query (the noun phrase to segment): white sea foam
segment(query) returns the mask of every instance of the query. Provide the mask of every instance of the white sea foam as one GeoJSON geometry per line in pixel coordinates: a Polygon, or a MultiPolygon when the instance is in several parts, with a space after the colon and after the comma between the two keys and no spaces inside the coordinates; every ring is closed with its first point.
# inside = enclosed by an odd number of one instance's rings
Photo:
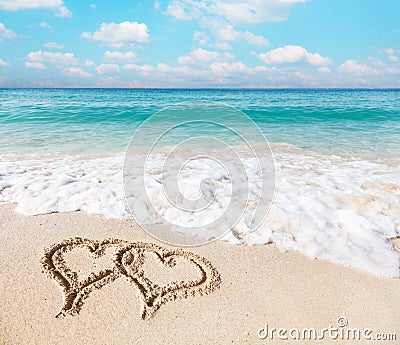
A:
{"type": "MultiPolygon", "coordinates": [[[[314,258],[321,258],[368,271],[385,277],[399,277],[400,255],[387,239],[400,235],[400,161],[383,162],[323,155],[279,148],[275,151],[276,177],[276,190],[273,205],[263,225],[254,232],[249,232],[243,220],[223,239],[233,243],[250,245],[275,242],[281,250],[299,250],[314,258]]],[[[70,157],[61,159],[31,159],[7,161],[0,161],[0,203],[17,203],[16,211],[28,215],[81,210],[88,213],[101,214],[108,218],[129,219],[130,215],[126,209],[122,184],[123,154],[110,157],[83,159],[70,157]]],[[[184,174],[184,193],[191,198],[196,198],[198,181],[206,166],[189,164],[184,174]]],[[[159,186],[159,173],[155,170],[146,177],[148,189],[155,199],[159,193],[150,186],[159,186]]],[[[160,197],[159,212],[174,218],[173,210],[160,197]]],[[[229,197],[230,190],[222,185],[221,208],[225,205],[224,198],[229,197]]],[[[224,182],[223,171],[214,171],[217,180],[224,182]]],[[[247,165],[252,167],[252,162],[248,160],[247,165]]],[[[257,190],[257,186],[253,184],[252,189],[257,190]]]]}

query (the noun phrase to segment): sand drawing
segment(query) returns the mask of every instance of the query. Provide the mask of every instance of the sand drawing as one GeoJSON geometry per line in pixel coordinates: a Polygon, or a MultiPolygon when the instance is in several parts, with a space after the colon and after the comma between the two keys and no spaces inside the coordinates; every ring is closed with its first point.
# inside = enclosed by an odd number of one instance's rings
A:
{"type": "Polygon", "coordinates": [[[50,247],[45,253],[41,261],[44,271],[62,287],[64,294],[64,304],[61,310],[55,317],[63,316],[70,314],[78,313],[82,306],[84,298],[85,300],[93,290],[98,289],[112,282],[120,276],[120,272],[111,261],[110,266],[102,270],[98,274],[92,273],[82,281],[79,281],[77,273],[72,271],[67,265],[64,258],[65,253],[79,247],[87,249],[91,258],[97,258],[104,255],[104,251],[107,247],[127,245],[128,242],[115,239],[107,239],[100,241],[94,241],[78,237],[63,241],[50,247]]]}
{"type": "Polygon", "coordinates": [[[56,317],[78,314],[81,309],[84,301],[92,291],[100,289],[106,285],[111,283],[121,276],[125,276],[132,285],[137,289],[143,305],[141,317],[145,320],[149,318],[164,304],[179,298],[185,298],[198,295],[208,294],[220,287],[221,281],[219,273],[207,259],[196,254],[178,249],[170,250],[150,243],[136,242],[130,242],[111,238],[98,241],[77,237],[62,241],[45,250],[41,263],[44,271],[62,287],[64,295],[64,301],[63,306],[56,317]],[[144,268],[149,253],[157,258],[153,264],[158,265],[157,269],[169,270],[175,266],[177,260],[183,260],[197,272],[197,277],[193,279],[172,281],[162,285],[149,279],[144,268]],[[65,259],[66,254],[78,248],[86,250],[90,258],[95,260],[104,256],[106,250],[110,248],[114,250],[114,256],[106,267],[97,272],[92,272],[84,278],[80,278],[77,272],[70,268],[65,259]]]}
{"type": "Polygon", "coordinates": [[[207,259],[192,253],[183,251],[178,249],[174,250],[170,250],[148,243],[133,243],[122,249],[116,254],[116,265],[120,272],[126,276],[132,284],[138,287],[143,303],[142,319],[147,319],[153,315],[164,303],[179,298],[185,298],[192,296],[207,294],[219,287],[220,283],[220,276],[218,272],[207,259]],[[158,260],[156,260],[167,269],[173,267],[176,263],[175,258],[181,258],[186,260],[196,267],[199,273],[197,279],[188,281],[176,281],[160,286],[146,277],[146,274],[142,268],[145,260],[145,252],[151,252],[155,254],[158,260]]]}

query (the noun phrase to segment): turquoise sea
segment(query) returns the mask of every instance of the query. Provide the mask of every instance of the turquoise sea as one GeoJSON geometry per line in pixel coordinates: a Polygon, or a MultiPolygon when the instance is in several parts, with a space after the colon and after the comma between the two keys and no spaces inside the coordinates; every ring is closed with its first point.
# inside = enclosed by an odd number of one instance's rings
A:
{"type": "Polygon", "coordinates": [[[400,90],[347,90],[299,89],[269,90],[161,89],[0,89],[0,145],[3,153],[52,153],[57,152],[79,154],[116,152],[125,149],[134,130],[139,124],[154,113],[179,102],[196,101],[214,101],[221,102],[241,110],[257,123],[269,141],[273,143],[289,143],[308,150],[347,155],[385,157],[400,155],[400,90]]]}
{"type": "MultiPolygon", "coordinates": [[[[197,231],[209,221],[218,220],[220,225],[238,215],[243,216],[222,239],[234,244],[249,245],[274,242],[281,250],[298,250],[313,258],[321,258],[388,277],[400,277],[400,255],[389,239],[400,236],[400,90],[360,90],[286,89],[282,90],[200,89],[0,89],[0,204],[15,204],[15,210],[26,215],[80,211],[130,221],[133,215],[126,207],[138,208],[139,213],[151,204],[158,214],[140,213],[141,223],[151,226],[159,223],[160,218],[182,229],[187,227],[189,234],[204,238],[216,237],[213,226],[207,234],[197,231]],[[124,163],[125,153],[135,129],[153,114],[180,102],[223,102],[241,111],[254,121],[271,144],[274,164],[273,180],[269,186],[274,188],[272,206],[262,204],[263,180],[265,176],[258,169],[258,160],[251,157],[241,159],[243,170],[238,183],[225,169],[224,165],[236,167],[229,155],[214,160],[198,156],[195,161],[161,152],[148,157],[148,169],[132,169],[127,173],[132,186],[128,196],[124,190],[124,163]],[[176,200],[191,205],[200,197],[207,196],[199,218],[194,211],[185,212],[164,196],[167,179],[172,177],[163,171],[165,157],[171,157],[175,163],[184,162],[177,178],[176,200]],[[256,232],[250,227],[252,218],[259,205],[263,205],[266,217],[256,232]],[[246,205],[238,203],[226,215],[227,206],[239,196],[245,196],[246,205]],[[138,188],[143,180],[147,188],[138,188]]],[[[235,142],[229,142],[226,131],[198,122],[184,128],[186,137],[210,136],[226,142],[239,151],[244,149],[235,142]]],[[[242,116],[232,117],[237,128],[248,129],[249,139],[254,134],[242,116]]],[[[166,112],[153,125],[161,128],[164,123],[173,120],[166,112]]],[[[218,114],[216,121],[224,124],[228,119],[223,112],[218,114]]],[[[189,111],[182,114],[188,122],[194,114],[189,111]]],[[[259,158],[271,151],[261,151],[259,158]]],[[[133,156],[133,165],[140,160],[133,156]]],[[[212,156],[215,152],[202,150],[212,156]]]]}

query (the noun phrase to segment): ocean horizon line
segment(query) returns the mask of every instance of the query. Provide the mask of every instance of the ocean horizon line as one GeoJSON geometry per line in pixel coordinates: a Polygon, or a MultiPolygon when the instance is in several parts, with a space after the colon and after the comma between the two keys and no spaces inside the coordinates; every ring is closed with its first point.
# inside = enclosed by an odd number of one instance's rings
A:
{"type": "Polygon", "coordinates": [[[336,88],[326,87],[281,87],[283,88],[275,87],[267,88],[237,87],[198,87],[200,88],[192,87],[0,87],[0,90],[183,90],[187,91],[222,90],[230,91],[235,90],[243,91],[247,90],[252,91],[299,91],[303,90],[316,91],[320,90],[323,91],[395,91],[400,91],[400,87],[384,87],[370,88],[348,87],[340,87],[336,88]]]}

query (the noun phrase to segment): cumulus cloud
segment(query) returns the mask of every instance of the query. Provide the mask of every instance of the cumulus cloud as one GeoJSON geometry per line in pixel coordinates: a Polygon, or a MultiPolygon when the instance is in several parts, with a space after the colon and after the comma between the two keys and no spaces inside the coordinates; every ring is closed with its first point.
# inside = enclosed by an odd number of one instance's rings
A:
{"type": "Polygon", "coordinates": [[[155,67],[147,66],[147,72],[143,72],[145,66],[131,66],[131,69],[136,71],[138,76],[144,76],[149,83],[154,83],[159,86],[175,86],[179,87],[196,86],[232,86],[236,87],[245,86],[249,86],[248,82],[253,83],[255,78],[264,78],[259,72],[266,71],[268,68],[264,66],[250,67],[246,66],[242,61],[232,61],[212,61],[199,65],[185,65],[171,66],[164,63],[158,63],[155,67]]]}
{"type": "Polygon", "coordinates": [[[176,61],[180,64],[201,64],[214,61],[220,61],[229,60],[234,58],[234,55],[227,53],[221,53],[213,51],[209,51],[201,48],[199,48],[187,54],[182,56],[180,56],[176,61]]]}
{"type": "MultiPolygon", "coordinates": [[[[133,82],[146,87],[283,87],[378,87],[382,86],[391,87],[400,87],[400,67],[398,63],[393,63],[372,58],[367,59],[366,64],[351,60],[347,61],[333,71],[333,67],[321,66],[313,66],[308,63],[296,64],[282,64],[251,66],[239,61],[230,54],[197,49],[183,56],[183,64],[170,65],[161,62],[154,65],[145,64],[141,65],[133,63],[126,64],[121,67],[116,64],[109,63],[96,66],[89,60],[82,65],[93,67],[98,74],[87,82],[94,86],[104,86],[109,85],[107,80],[111,82],[114,87],[124,87],[133,82]],[[118,73],[121,69],[125,73],[118,73]]],[[[91,75],[76,66],[66,66],[61,74],[76,78],[87,78],[91,75]]],[[[28,68],[43,68],[42,63],[26,61],[28,68]]]]}
{"type": "Polygon", "coordinates": [[[121,68],[127,72],[120,75],[129,79],[129,72],[133,72],[135,76],[135,81],[148,86],[163,87],[167,86],[184,87],[197,87],[212,86],[219,87],[223,86],[234,87],[311,87],[336,86],[332,83],[333,78],[326,79],[325,73],[317,73],[315,69],[306,64],[295,66],[267,66],[263,65],[251,67],[241,61],[237,61],[234,57],[228,55],[229,59],[221,53],[202,50],[195,50],[186,55],[182,56],[184,64],[179,64],[175,66],[164,63],[159,63],[154,66],[149,65],[127,64],[121,68]]]}
{"type": "Polygon", "coordinates": [[[135,52],[131,51],[124,52],[124,53],[116,51],[110,52],[112,51],[106,51],[104,54],[104,60],[124,61],[129,60],[133,60],[137,59],[135,52]]]}
{"type": "Polygon", "coordinates": [[[235,42],[239,40],[244,40],[249,44],[253,46],[265,47],[269,45],[269,41],[261,35],[257,35],[249,31],[243,31],[245,32],[238,31],[230,24],[226,24],[216,21],[212,21],[209,25],[211,32],[216,39],[217,40],[216,45],[219,49],[228,50],[232,49],[230,43],[235,42]]]}
{"type": "Polygon", "coordinates": [[[222,85],[229,80],[231,81],[235,79],[239,80],[238,76],[242,76],[244,79],[255,72],[255,69],[250,68],[240,61],[212,61],[201,65],[183,65],[173,66],[163,63],[158,63],[156,66],[131,64],[123,66],[122,69],[126,71],[131,71],[135,73],[136,77],[142,77],[146,78],[147,83],[156,85],[167,86],[201,85],[205,82],[209,85],[222,85]]]}
{"type": "Polygon", "coordinates": [[[232,74],[246,74],[251,72],[251,69],[248,67],[243,63],[239,61],[235,62],[231,62],[233,63],[225,62],[215,62],[213,63],[209,66],[211,71],[213,72],[215,76],[220,77],[226,77],[232,74]]]}
{"type": "Polygon", "coordinates": [[[332,72],[330,68],[329,67],[325,67],[325,66],[323,67],[319,67],[317,70],[320,72],[324,73],[328,73],[332,72]]]}
{"type": "Polygon", "coordinates": [[[290,7],[297,3],[305,2],[306,0],[219,0],[171,0],[168,5],[165,12],[166,14],[174,17],[179,20],[186,20],[201,19],[207,15],[211,15],[222,18],[233,24],[255,24],[265,22],[274,22],[288,19],[290,7]]]}
{"type": "Polygon", "coordinates": [[[267,64],[290,64],[302,62],[305,62],[311,65],[322,66],[331,64],[332,62],[329,58],[321,56],[319,53],[311,53],[304,48],[300,46],[286,45],[287,46],[277,48],[268,52],[264,53],[258,54],[258,58],[262,61],[267,64]]]}
{"type": "Polygon", "coordinates": [[[62,6],[58,7],[55,13],[56,16],[59,17],[64,18],[62,17],[67,17],[69,18],[73,16],[72,12],[65,6],[62,6]]]}
{"type": "Polygon", "coordinates": [[[35,52],[30,52],[26,57],[27,62],[34,63],[39,63],[43,64],[45,63],[49,63],[53,64],[56,68],[63,68],[67,66],[76,65],[78,61],[72,53],[66,53],[52,52],[39,50],[35,52]]]}
{"type": "Polygon", "coordinates": [[[94,67],[95,65],[95,63],[94,62],[90,60],[86,60],[84,63],[84,66],[87,67],[94,67]]]}
{"type": "Polygon", "coordinates": [[[231,42],[235,41],[240,37],[240,33],[234,29],[232,25],[227,25],[227,26],[217,29],[215,33],[216,38],[222,41],[227,41],[231,42]]]}
{"type": "Polygon", "coordinates": [[[0,67],[5,67],[11,65],[9,63],[4,61],[4,60],[0,58],[0,67]]]}
{"type": "Polygon", "coordinates": [[[229,43],[223,42],[216,42],[215,44],[216,48],[223,50],[231,50],[232,48],[232,47],[229,43]]]}
{"type": "Polygon", "coordinates": [[[380,51],[385,54],[386,54],[389,61],[397,63],[398,62],[400,62],[400,50],[392,48],[385,48],[380,51]]]}
{"type": "Polygon", "coordinates": [[[0,9],[8,11],[15,11],[25,9],[38,9],[40,8],[51,9],[55,11],[56,16],[63,17],[71,17],[72,15],[71,11],[64,5],[63,0],[0,0],[0,9]]]}
{"type": "Polygon", "coordinates": [[[265,47],[269,45],[269,41],[261,35],[256,35],[253,33],[249,31],[245,31],[242,35],[243,39],[247,41],[250,45],[262,47],[265,47]]]}
{"type": "Polygon", "coordinates": [[[378,70],[376,70],[376,69],[360,63],[354,60],[347,60],[342,64],[338,67],[339,71],[347,73],[360,75],[371,74],[379,74],[378,70]]]}
{"type": "Polygon", "coordinates": [[[106,45],[118,48],[135,43],[145,43],[149,42],[149,36],[147,24],[134,22],[125,21],[120,23],[102,23],[99,29],[92,33],[88,32],[84,32],[80,35],[86,39],[100,42],[106,45]]]}
{"type": "MultiPolygon", "coordinates": [[[[265,47],[269,45],[268,41],[265,37],[253,33],[249,31],[239,31],[234,28],[234,25],[249,24],[254,24],[271,21],[277,21],[286,19],[288,14],[288,10],[292,4],[307,1],[305,0],[249,0],[245,1],[239,0],[171,0],[168,5],[164,13],[173,17],[179,20],[193,20],[198,22],[203,30],[208,30],[216,40],[215,46],[224,50],[230,50],[232,42],[240,40],[244,40],[249,44],[255,46],[265,47]]],[[[199,41],[199,45],[204,45],[209,42],[201,37],[206,35],[201,32],[196,32],[194,40],[199,41]]]]}
{"type": "Polygon", "coordinates": [[[81,68],[75,67],[66,67],[62,72],[63,75],[74,78],[89,78],[93,76],[91,74],[87,72],[82,70],[81,68]]]}
{"type": "Polygon", "coordinates": [[[183,21],[195,19],[195,17],[198,17],[203,13],[196,8],[197,2],[193,4],[188,4],[187,1],[174,0],[169,3],[165,12],[165,14],[172,16],[179,20],[185,20],[183,21]]]}
{"type": "Polygon", "coordinates": [[[96,67],[96,69],[97,73],[102,74],[115,74],[119,73],[120,70],[118,65],[114,64],[101,64],[96,67]]]}
{"type": "Polygon", "coordinates": [[[397,56],[391,55],[387,57],[389,58],[388,59],[392,62],[400,62],[400,58],[397,56]]]}
{"type": "Polygon", "coordinates": [[[55,42],[48,42],[44,44],[44,47],[50,49],[63,49],[64,47],[64,45],[63,44],[59,44],[55,42]]]}
{"type": "Polygon", "coordinates": [[[16,33],[13,30],[6,28],[4,24],[0,22],[0,42],[3,40],[1,40],[2,38],[9,39],[13,39],[17,37],[16,33]]]}
{"type": "Polygon", "coordinates": [[[208,40],[209,38],[204,32],[196,31],[195,32],[193,36],[193,39],[196,44],[200,45],[204,45],[208,44],[208,40]]]}
{"type": "Polygon", "coordinates": [[[54,28],[50,25],[47,23],[42,21],[42,22],[39,23],[39,27],[41,28],[48,29],[52,31],[54,31],[54,28]]]}
{"type": "Polygon", "coordinates": [[[273,22],[286,20],[289,15],[289,10],[291,6],[297,3],[305,2],[305,0],[266,0],[262,1],[256,0],[239,1],[235,0],[213,0],[211,7],[211,11],[233,23],[248,24],[253,24],[265,22],[273,22]]]}
{"type": "Polygon", "coordinates": [[[149,65],[143,65],[131,64],[127,64],[123,66],[122,69],[126,71],[130,71],[137,72],[143,75],[148,75],[149,73],[154,71],[154,70],[153,66],[149,65]]]}
{"type": "Polygon", "coordinates": [[[48,69],[47,66],[46,66],[42,63],[36,62],[32,62],[26,61],[25,63],[25,67],[27,68],[43,70],[47,70],[48,69]]]}

